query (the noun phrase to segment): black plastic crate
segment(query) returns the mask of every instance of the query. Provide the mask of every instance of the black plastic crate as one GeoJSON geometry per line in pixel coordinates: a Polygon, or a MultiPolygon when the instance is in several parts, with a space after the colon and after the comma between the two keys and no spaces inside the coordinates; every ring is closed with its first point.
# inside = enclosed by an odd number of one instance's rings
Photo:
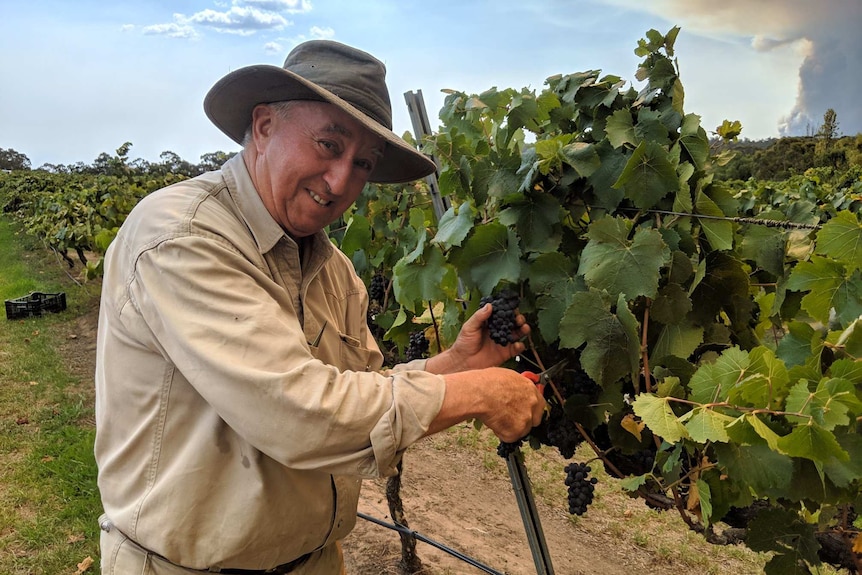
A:
{"type": "Polygon", "coordinates": [[[65,292],[55,293],[32,292],[28,295],[20,298],[5,301],[6,316],[8,320],[17,319],[33,316],[39,316],[44,312],[60,312],[66,309],[66,296],[65,292]]]}

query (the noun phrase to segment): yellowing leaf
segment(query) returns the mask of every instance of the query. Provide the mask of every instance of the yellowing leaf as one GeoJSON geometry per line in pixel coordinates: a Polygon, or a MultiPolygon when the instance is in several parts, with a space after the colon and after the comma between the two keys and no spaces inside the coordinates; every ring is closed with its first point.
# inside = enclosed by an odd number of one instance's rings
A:
{"type": "Polygon", "coordinates": [[[633,415],[629,414],[622,419],[620,426],[630,433],[640,441],[643,439],[641,433],[645,425],[645,424],[636,420],[633,415]]]}

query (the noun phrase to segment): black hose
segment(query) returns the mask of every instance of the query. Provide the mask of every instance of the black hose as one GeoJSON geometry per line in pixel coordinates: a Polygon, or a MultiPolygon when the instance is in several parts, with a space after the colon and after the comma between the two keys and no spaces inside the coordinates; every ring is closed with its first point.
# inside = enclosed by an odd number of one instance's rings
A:
{"type": "Polygon", "coordinates": [[[409,528],[397,523],[389,523],[358,511],[357,516],[368,521],[395,531],[413,536],[415,538],[457,558],[491,575],[506,575],[490,567],[443,544],[437,542],[409,528]]]}

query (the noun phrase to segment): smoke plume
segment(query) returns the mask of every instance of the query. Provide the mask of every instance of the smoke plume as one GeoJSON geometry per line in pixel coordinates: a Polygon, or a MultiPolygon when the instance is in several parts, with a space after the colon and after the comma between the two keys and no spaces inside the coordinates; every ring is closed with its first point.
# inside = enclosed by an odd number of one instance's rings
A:
{"type": "Polygon", "coordinates": [[[647,4],[640,0],[610,0],[632,8],[645,9],[679,24],[687,31],[700,34],[750,37],[753,50],[768,51],[787,44],[799,44],[803,50],[804,58],[800,67],[796,103],[786,116],[780,120],[778,128],[782,136],[805,135],[817,130],[823,122],[824,113],[830,108],[836,111],[840,132],[848,136],[862,132],[862,0],[722,0],[655,0],[647,4]]]}

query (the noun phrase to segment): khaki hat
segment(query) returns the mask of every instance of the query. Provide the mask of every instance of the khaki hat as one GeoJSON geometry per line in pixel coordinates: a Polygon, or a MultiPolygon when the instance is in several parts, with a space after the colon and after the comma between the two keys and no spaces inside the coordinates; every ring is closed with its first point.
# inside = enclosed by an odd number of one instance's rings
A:
{"type": "Polygon", "coordinates": [[[204,100],[204,110],[211,121],[234,141],[241,144],[252,117],[252,110],[257,104],[293,100],[313,100],[331,103],[344,110],[374,133],[385,139],[387,147],[368,180],[380,183],[410,182],[433,173],[436,167],[433,161],[392,132],[391,105],[385,79],[385,65],[370,54],[337,42],[326,40],[314,40],[300,44],[289,53],[282,68],[270,65],[256,65],[240,68],[226,75],[211,88],[204,100]]]}

